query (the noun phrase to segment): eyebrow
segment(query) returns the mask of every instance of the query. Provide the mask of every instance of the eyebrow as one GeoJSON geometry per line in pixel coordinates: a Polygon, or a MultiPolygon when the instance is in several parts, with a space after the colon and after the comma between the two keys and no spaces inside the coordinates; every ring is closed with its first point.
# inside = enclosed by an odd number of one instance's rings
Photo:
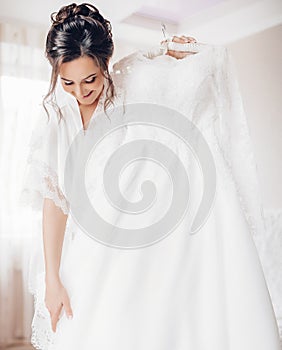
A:
{"type": "MultiPolygon", "coordinates": [[[[93,73],[83,79],[81,80],[85,80],[94,75],[97,75],[97,73],[93,73]]],[[[61,77],[62,80],[68,81],[72,81],[72,80],[61,77]]]]}

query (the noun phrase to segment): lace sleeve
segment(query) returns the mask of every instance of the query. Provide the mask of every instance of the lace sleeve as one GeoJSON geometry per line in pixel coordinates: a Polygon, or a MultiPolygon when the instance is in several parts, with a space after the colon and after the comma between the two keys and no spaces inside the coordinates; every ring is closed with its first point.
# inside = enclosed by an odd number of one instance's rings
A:
{"type": "Polygon", "coordinates": [[[30,206],[33,210],[43,210],[43,198],[50,198],[65,214],[69,214],[69,204],[62,191],[59,185],[58,170],[59,134],[58,132],[59,124],[57,116],[51,111],[49,121],[43,106],[34,127],[29,145],[29,149],[25,172],[23,185],[20,193],[19,202],[20,205],[30,206]]]}
{"type": "Polygon", "coordinates": [[[146,59],[152,59],[159,56],[162,56],[163,54],[162,50],[160,49],[160,45],[155,45],[149,47],[149,46],[144,49],[140,49],[122,58],[118,61],[114,63],[113,67],[113,71],[112,73],[116,75],[123,75],[131,72],[132,67],[136,62],[137,61],[146,61],[146,59]]]}
{"type": "Polygon", "coordinates": [[[264,235],[265,229],[264,215],[257,168],[249,126],[246,117],[238,83],[236,76],[235,64],[231,55],[225,47],[221,47],[216,50],[215,57],[216,62],[215,79],[216,89],[219,118],[216,133],[221,150],[225,160],[232,174],[246,219],[254,238],[261,241],[264,235]]]}

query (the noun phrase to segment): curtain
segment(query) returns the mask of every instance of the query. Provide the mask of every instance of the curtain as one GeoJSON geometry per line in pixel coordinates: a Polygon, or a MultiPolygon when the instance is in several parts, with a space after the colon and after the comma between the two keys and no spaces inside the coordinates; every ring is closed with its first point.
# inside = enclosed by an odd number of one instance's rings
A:
{"type": "Polygon", "coordinates": [[[1,177],[0,188],[1,193],[0,204],[0,346],[22,343],[29,343],[31,331],[30,327],[33,314],[33,299],[28,290],[28,277],[30,252],[33,246],[33,233],[39,220],[31,209],[19,206],[18,199],[22,184],[28,149],[28,145],[36,115],[39,110],[39,106],[48,87],[49,67],[48,63],[44,56],[44,43],[45,33],[43,29],[4,22],[0,23],[0,173],[1,177]]]}

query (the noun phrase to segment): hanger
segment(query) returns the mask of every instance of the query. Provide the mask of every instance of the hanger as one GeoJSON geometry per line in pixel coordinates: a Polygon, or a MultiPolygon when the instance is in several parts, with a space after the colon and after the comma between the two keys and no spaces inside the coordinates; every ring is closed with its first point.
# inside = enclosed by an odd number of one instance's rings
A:
{"type": "Polygon", "coordinates": [[[204,49],[206,45],[201,43],[195,42],[197,43],[183,43],[185,44],[180,43],[172,42],[173,36],[169,36],[166,30],[166,27],[164,23],[161,23],[161,29],[164,37],[164,41],[161,45],[161,49],[163,54],[166,54],[167,50],[181,51],[186,52],[198,53],[204,49]]]}

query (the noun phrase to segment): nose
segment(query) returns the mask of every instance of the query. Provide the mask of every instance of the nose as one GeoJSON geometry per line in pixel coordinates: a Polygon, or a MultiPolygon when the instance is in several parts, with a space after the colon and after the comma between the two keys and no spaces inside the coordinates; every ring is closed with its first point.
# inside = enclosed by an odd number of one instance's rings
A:
{"type": "Polygon", "coordinates": [[[79,98],[84,97],[82,96],[86,95],[86,94],[85,90],[84,92],[81,86],[79,85],[73,89],[75,90],[73,91],[76,97],[79,98]]]}

